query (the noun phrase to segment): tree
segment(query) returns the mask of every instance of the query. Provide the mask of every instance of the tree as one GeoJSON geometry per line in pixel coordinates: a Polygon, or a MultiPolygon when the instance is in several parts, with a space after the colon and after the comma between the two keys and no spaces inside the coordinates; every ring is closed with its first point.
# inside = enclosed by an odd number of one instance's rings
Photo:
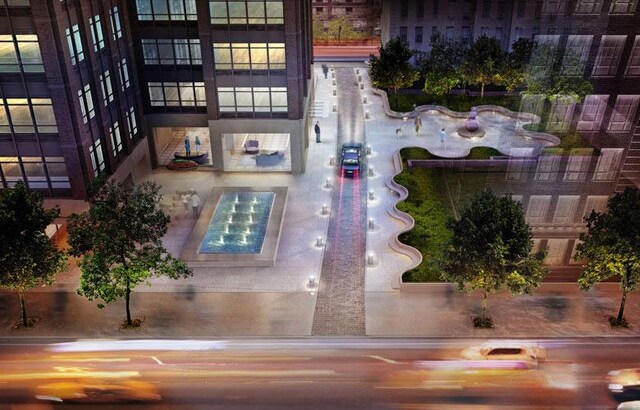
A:
{"type": "Polygon", "coordinates": [[[628,292],[637,290],[640,285],[640,190],[628,188],[621,193],[617,193],[609,199],[608,206],[609,210],[605,213],[600,213],[593,211],[585,219],[587,223],[587,232],[580,235],[580,242],[577,247],[576,259],[587,262],[578,280],[578,284],[582,290],[589,290],[597,283],[613,277],[619,277],[622,296],[617,317],[610,317],[611,326],[627,326],[624,317],[624,310],[628,292]]]}
{"type": "Polygon", "coordinates": [[[369,76],[374,87],[393,90],[395,97],[395,105],[397,109],[397,93],[399,89],[411,87],[418,78],[419,74],[413,67],[409,60],[414,56],[415,52],[409,49],[407,42],[399,38],[394,38],[379,48],[379,58],[371,54],[370,59],[369,76]]]}
{"type": "Polygon", "coordinates": [[[485,85],[494,82],[497,74],[501,72],[504,68],[506,56],[499,42],[493,37],[488,37],[484,35],[478,38],[472,45],[467,52],[462,69],[463,79],[470,84],[479,84],[481,87],[481,98],[484,98],[484,93],[485,85]]]}
{"type": "Polygon", "coordinates": [[[449,220],[454,235],[445,251],[443,261],[444,279],[457,283],[460,290],[479,290],[483,292],[481,317],[473,319],[476,327],[492,327],[492,320],[486,316],[488,294],[507,288],[512,294],[529,294],[538,286],[545,273],[542,264],[545,252],[531,253],[533,243],[531,229],[526,223],[520,204],[507,196],[498,197],[488,189],[479,194],[461,211],[459,220],[449,220]]]}
{"type": "Polygon", "coordinates": [[[525,70],[530,60],[534,45],[532,40],[525,38],[520,38],[512,44],[512,50],[506,55],[506,63],[504,69],[497,73],[494,79],[496,84],[504,86],[508,91],[512,91],[524,84],[525,80],[525,70]]]}
{"type": "Polygon", "coordinates": [[[148,282],[152,276],[165,276],[176,279],[192,274],[183,262],[169,255],[162,244],[161,238],[165,235],[170,218],[158,206],[161,196],[158,185],[146,183],[132,187],[117,183],[108,182],[90,200],[90,209],[85,213],[72,215],[69,220],[68,232],[72,256],[83,256],[80,262],[81,276],[78,293],[91,300],[100,299],[98,307],[103,308],[104,304],[124,298],[125,302],[127,327],[133,325],[130,309],[131,293],[139,283],[148,282]]]}
{"type": "Polygon", "coordinates": [[[42,197],[37,192],[29,190],[23,181],[18,181],[14,188],[0,189],[0,286],[8,288],[18,293],[21,309],[21,325],[27,327],[31,325],[28,319],[24,298],[24,293],[30,289],[52,284],[57,274],[66,268],[66,257],[64,252],[60,251],[46,234],[45,230],[59,215],[59,209],[53,209],[45,210],[42,197]]]}
{"type": "Polygon", "coordinates": [[[460,69],[463,61],[464,51],[462,43],[450,40],[438,34],[434,34],[431,38],[432,47],[428,57],[421,61],[421,70],[425,78],[425,82],[423,90],[426,94],[438,96],[447,94],[462,81],[460,69]]]}

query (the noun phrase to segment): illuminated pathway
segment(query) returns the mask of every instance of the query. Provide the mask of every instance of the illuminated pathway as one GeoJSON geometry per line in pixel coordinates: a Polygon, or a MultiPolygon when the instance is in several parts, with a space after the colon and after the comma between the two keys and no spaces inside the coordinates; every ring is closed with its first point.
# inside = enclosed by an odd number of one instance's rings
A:
{"type": "MultiPolygon", "coordinates": [[[[312,335],[365,335],[364,289],[364,259],[366,244],[365,226],[366,220],[366,177],[350,179],[340,177],[338,160],[338,170],[336,175],[332,198],[332,212],[329,225],[312,328],[312,335]]],[[[338,129],[336,158],[339,158],[340,148],[344,142],[364,142],[364,116],[360,100],[360,93],[356,84],[356,78],[353,68],[337,68],[336,73],[338,100],[338,129]]]]}

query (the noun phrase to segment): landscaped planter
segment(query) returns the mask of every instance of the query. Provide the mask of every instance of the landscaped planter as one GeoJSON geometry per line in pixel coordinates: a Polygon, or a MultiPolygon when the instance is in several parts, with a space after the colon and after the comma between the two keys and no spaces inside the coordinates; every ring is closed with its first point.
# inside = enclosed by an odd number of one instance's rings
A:
{"type": "Polygon", "coordinates": [[[167,168],[170,170],[182,171],[183,170],[190,170],[197,169],[198,167],[198,163],[194,161],[190,160],[173,160],[169,165],[168,163],[167,168]]]}

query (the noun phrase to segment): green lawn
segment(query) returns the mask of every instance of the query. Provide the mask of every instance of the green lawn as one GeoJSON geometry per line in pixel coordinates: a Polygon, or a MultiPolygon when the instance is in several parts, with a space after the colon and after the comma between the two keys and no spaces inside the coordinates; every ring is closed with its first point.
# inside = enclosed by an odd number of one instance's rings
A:
{"type": "MultiPolygon", "coordinates": [[[[486,170],[475,170],[471,172],[440,168],[413,168],[410,172],[406,167],[406,160],[411,159],[438,159],[438,157],[421,148],[405,148],[400,151],[405,170],[394,179],[409,190],[408,198],[397,205],[399,209],[411,215],[415,221],[415,226],[412,230],[401,235],[399,239],[404,243],[414,247],[423,254],[423,263],[403,276],[404,282],[441,282],[439,264],[446,245],[451,236],[451,232],[447,225],[447,221],[456,215],[459,209],[472,197],[486,186],[486,170]]],[[[468,158],[477,159],[486,159],[493,155],[501,155],[498,151],[491,148],[480,147],[472,149],[468,158]]]]}
{"type": "Polygon", "coordinates": [[[417,106],[434,104],[445,106],[454,111],[465,112],[470,111],[471,107],[481,105],[497,105],[505,107],[513,111],[518,111],[520,107],[521,96],[485,96],[484,98],[476,97],[469,97],[461,95],[450,95],[445,98],[444,96],[429,96],[422,93],[418,94],[397,94],[397,106],[396,103],[396,96],[391,91],[388,95],[390,105],[393,110],[401,112],[405,112],[412,111],[414,103],[417,106]]]}

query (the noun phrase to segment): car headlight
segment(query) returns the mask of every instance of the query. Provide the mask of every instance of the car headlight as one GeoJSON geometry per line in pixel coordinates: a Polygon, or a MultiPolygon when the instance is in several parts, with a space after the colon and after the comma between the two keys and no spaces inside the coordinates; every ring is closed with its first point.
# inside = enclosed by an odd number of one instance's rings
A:
{"type": "Polygon", "coordinates": [[[608,384],[608,389],[613,392],[622,392],[624,388],[623,385],[613,383],[615,384],[608,384]]]}

